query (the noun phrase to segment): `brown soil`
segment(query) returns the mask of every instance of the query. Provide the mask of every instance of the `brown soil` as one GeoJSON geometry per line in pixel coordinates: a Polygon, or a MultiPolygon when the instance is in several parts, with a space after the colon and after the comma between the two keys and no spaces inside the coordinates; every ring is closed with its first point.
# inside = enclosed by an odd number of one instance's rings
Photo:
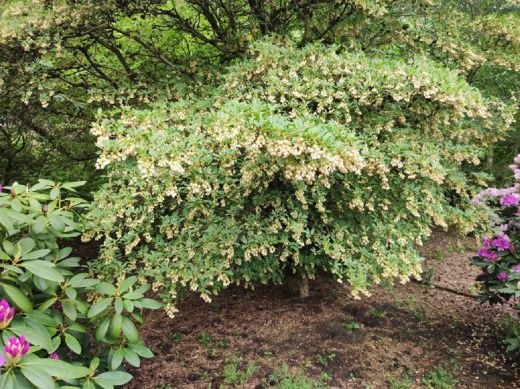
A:
{"type": "MultiPolygon", "coordinates": [[[[506,359],[502,340],[504,319],[508,314],[508,307],[493,307],[476,303],[471,298],[424,286],[417,282],[374,290],[371,297],[354,301],[346,288],[323,277],[310,283],[310,297],[303,300],[290,296],[285,287],[265,286],[252,291],[234,287],[225,291],[210,304],[206,304],[196,296],[190,296],[179,305],[180,312],[175,319],[170,319],[162,312],[150,313],[141,333],[156,355],[154,359],[145,361],[140,369],[133,369],[134,379],[128,387],[133,389],[150,388],[262,388],[270,386],[270,375],[286,363],[293,372],[298,371],[317,381],[328,376],[325,387],[370,389],[391,388],[391,379],[411,380],[410,388],[424,388],[423,378],[443,365],[458,382],[457,388],[520,388],[519,360],[506,359]],[[226,365],[236,356],[243,358],[239,367],[244,372],[249,362],[254,362],[258,369],[242,384],[225,384],[223,372],[226,365]],[[344,323],[356,322],[361,328],[347,330],[344,323]]],[[[433,283],[471,294],[476,271],[467,263],[473,241],[460,242],[446,233],[436,233],[423,252],[426,259],[425,268],[433,268],[433,283]]]]}

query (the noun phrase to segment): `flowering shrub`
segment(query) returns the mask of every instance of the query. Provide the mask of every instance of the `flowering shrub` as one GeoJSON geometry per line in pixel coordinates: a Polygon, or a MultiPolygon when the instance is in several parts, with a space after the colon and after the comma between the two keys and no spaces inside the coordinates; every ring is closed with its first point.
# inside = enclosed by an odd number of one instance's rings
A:
{"type": "MultiPolygon", "coordinates": [[[[512,300],[516,302],[520,296],[520,235],[519,230],[520,224],[520,155],[518,155],[510,167],[513,171],[515,183],[511,187],[499,189],[491,188],[482,191],[475,199],[475,203],[489,207],[491,224],[490,228],[492,236],[485,236],[481,247],[476,256],[472,258],[472,264],[481,268],[482,272],[477,278],[480,283],[481,288],[478,300],[482,302],[488,302],[492,304],[503,303],[512,300]]],[[[516,332],[514,337],[507,339],[508,350],[512,351],[520,348],[520,332],[516,332]]],[[[516,303],[516,308],[520,314],[520,303],[516,303]]]]}
{"type": "Polygon", "coordinates": [[[59,242],[66,238],[77,236],[82,228],[78,221],[77,212],[85,208],[88,203],[76,197],[65,196],[83,183],[79,182],[60,184],[40,179],[38,184],[31,187],[15,184],[0,191],[0,301],[0,388],[89,388],[112,388],[117,385],[123,385],[131,379],[131,375],[125,372],[121,364],[124,359],[132,365],[139,366],[141,357],[148,358],[153,355],[139,338],[135,322],[143,323],[140,308],[159,308],[158,303],[143,296],[147,286],[136,287],[136,276],[123,279],[115,286],[89,277],[88,273],[81,273],[80,258],[71,257],[71,247],[60,248],[59,242]]]}
{"type": "Polygon", "coordinates": [[[351,285],[353,295],[368,294],[370,286],[389,280],[407,281],[412,276],[419,277],[421,259],[416,249],[430,233],[430,225],[455,225],[467,233],[482,219],[483,211],[470,206],[476,175],[465,174],[461,164],[477,164],[482,147],[495,140],[512,120],[507,107],[488,101],[456,74],[421,57],[407,63],[392,58],[391,53],[379,53],[377,58],[320,45],[310,45],[302,49],[265,42],[254,46],[251,59],[230,68],[219,91],[206,99],[159,104],[151,110],[124,110],[111,117],[101,117],[93,129],[101,152],[97,167],[106,169],[110,181],[96,194],[96,207],[90,210],[84,239],[103,239],[102,253],[96,267],[108,277],[121,277],[137,271],[143,280],[149,275],[154,281],[152,286],[168,302],[167,311],[174,315],[176,297],[187,290],[197,291],[206,300],[228,284],[281,283],[288,271],[313,277],[319,269],[351,285]]]}

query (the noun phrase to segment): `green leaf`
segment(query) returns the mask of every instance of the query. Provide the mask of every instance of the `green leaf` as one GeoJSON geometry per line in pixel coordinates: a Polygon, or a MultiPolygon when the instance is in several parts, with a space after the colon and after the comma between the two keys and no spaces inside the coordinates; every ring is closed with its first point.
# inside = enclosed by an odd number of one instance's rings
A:
{"type": "Polygon", "coordinates": [[[134,305],[132,301],[130,300],[125,300],[123,301],[124,305],[124,308],[126,311],[132,313],[134,309],[134,305]]]}
{"type": "Polygon", "coordinates": [[[101,342],[105,336],[108,330],[110,323],[110,318],[107,317],[107,318],[103,320],[103,321],[99,326],[96,331],[95,337],[98,342],[101,342]]]}
{"type": "Polygon", "coordinates": [[[22,324],[20,325],[11,325],[10,330],[18,336],[24,335],[29,343],[32,345],[38,346],[48,350],[52,348],[52,343],[51,338],[49,334],[46,330],[41,330],[22,324]]]}
{"type": "Polygon", "coordinates": [[[57,326],[57,323],[55,319],[48,315],[44,313],[37,310],[35,310],[31,313],[26,314],[26,317],[31,319],[41,324],[42,325],[49,327],[53,327],[57,326]]]}
{"type": "Polygon", "coordinates": [[[31,261],[25,262],[20,265],[39,277],[51,281],[59,283],[64,282],[64,278],[54,267],[56,266],[51,262],[40,260],[35,260],[31,261]]]}
{"type": "Polygon", "coordinates": [[[28,253],[34,248],[36,244],[34,240],[30,238],[24,238],[19,241],[18,244],[21,248],[20,256],[22,256],[22,257],[28,253]]]}
{"type": "Polygon", "coordinates": [[[111,370],[116,370],[121,364],[124,358],[124,356],[125,354],[123,349],[122,348],[118,348],[113,352],[110,367],[111,365],[111,370]]]}
{"type": "Polygon", "coordinates": [[[139,367],[141,362],[139,357],[132,349],[126,348],[125,347],[124,352],[125,360],[133,366],[135,367],[139,367]]]}
{"type": "Polygon", "coordinates": [[[72,288],[68,287],[70,288],[65,288],[65,293],[69,299],[74,300],[77,298],[77,293],[76,289],[72,288]]]}
{"type": "Polygon", "coordinates": [[[136,327],[132,321],[126,317],[123,317],[122,324],[122,329],[125,336],[129,342],[130,343],[137,343],[139,339],[138,331],[136,327]]]}
{"type": "Polygon", "coordinates": [[[45,256],[50,253],[51,250],[47,249],[40,249],[42,250],[37,250],[29,253],[21,257],[21,259],[25,261],[29,260],[33,260],[44,257],[45,256]]]}
{"type": "Polygon", "coordinates": [[[88,318],[91,318],[101,313],[112,303],[113,299],[112,297],[108,297],[110,298],[105,298],[92,305],[87,315],[88,318]]]}
{"type": "Polygon", "coordinates": [[[159,302],[155,300],[147,298],[144,298],[134,302],[134,305],[139,308],[153,309],[157,309],[162,308],[163,305],[159,302]]]}
{"type": "Polygon", "coordinates": [[[130,348],[135,351],[138,355],[144,358],[152,358],[154,355],[152,351],[148,348],[142,344],[129,344],[130,348]]]}
{"type": "Polygon", "coordinates": [[[123,385],[127,383],[132,379],[132,375],[128,373],[120,371],[114,371],[108,372],[103,373],[98,376],[93,378],[94,382],[103,388],[110,389],[114,386],[119,385],[123,385]]]}
{"type": "Polygon", "coordinates": [[[64,230],[65,226],[65,224],[62,218],[59,216],[53,213],[48,216],[48,217],[51,224],[53,228],[60,232],[64,230]]]}
{"type": "Polygon", "coordinates": [[[5,389],[15,389],[14,386],[14,382],[13,378],[14,374],[11,372],[7,373],[4,373],[4,374],[0,376],[0,388],[5,389]]]}
{"type": "Polygon", "coordinates": [[[48,358],[38,358],[25,363],[23,365],[31,365],[39,367],[45,370],[49,374],[54,377],[61,379],[68,380],[80,378],[87,376],[90,372],[88,368],[81,366],[73,365],[69,363],[65,362],[61,360],[56,360],[48,358]]]}
{"type": "Polygon", "coordinates": [[[47,372],[36,366],[28,365],[30,366],[25,366],[21,368],[22,374],[33,384],[38,388],[45,389],[55,389],[55,383],[53,379],[47,372]]]}
{"type": "Polygon", "coordinates": [[[112,338],[118,338],[121,334],[123,318],[121,314],[117,313],[116,313],[112,316],[109,329],[109,333],[112,338]]]}
{"type": "Polygon", "coordinates": [[[23,311],[29,313],[33,312],[33,307],[31,302],[28,297],[17,288],[9,284],[1,283],[0,285],[2,286],[5,292],[15,305],[23,311]]]}
{"type": "Polygon", "coordinates": [[[47,219],[43,216],[39,216],[36,220],[34,224],[32,226],[32,231],[36,234],[40,234],[44,232],[47,224],[47,219]]]}
{"type": "Polygon", "coordinates": [[[77,354],[81,354],[81,346],[79,342],[75,337],[71,335],[66,333],[64,336],[66,345],[75,353],[77,354]]]}
{"type": "Polygon", "coordinates": [[[70,319],[75,322],[77,318],[77,312],[72,301],[68,300],[63,300],[61,303],[63,310],[64,314],[70,319]]]}
{"type": "Polygon", "coordinates": [[[113,296],[116,294],[116,288],[112,285],[106,282],[101,282],[96,286],[96,290],[100,293],[103,294],[113,296]]]}
{"type": "Polygon", "coordinates": [[[72,323],[68,328],[68,330],[73,331],[75,331],[85,333],[87,332],[87,328],[81,324],[77,323],[72,323]]]}
{"type": "Polygon", "coordinates": [[[132,276],[128,278],[127,278],[120,283],[119,289],[121,293],[125,292],[134,285],[137,280],[137,278],[136,276],[132,276]]]}
{"type": "Polygon", "coordinates": [[[44,302],[37,308],[38,310],[43,312],[44,311],[51,307],[57,300],[57,298],[56,297],[52,297],[44,302]]]}
{"type": "Polygon", "coordinates": [[[70,286],[75,288],[90,287],[95,285],[99,283],[99,280],[86,278],[89,275],[85,273],[79,273],[75,275],[74,275],[68,282],[70,286]]]}
{"type": "Polygon", "coordinates": [[[115,300],[115,304],[114,305],[116,313],[122,313],[124,305],[123,306],[123,301],[121,297],[117,297],[115,300]]]}

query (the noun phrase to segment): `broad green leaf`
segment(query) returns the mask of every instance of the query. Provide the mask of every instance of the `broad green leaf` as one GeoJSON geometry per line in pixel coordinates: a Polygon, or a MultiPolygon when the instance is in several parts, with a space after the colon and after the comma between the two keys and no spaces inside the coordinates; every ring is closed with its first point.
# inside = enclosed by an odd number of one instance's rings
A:
{"type": "Polygon", "coordinates": [[[112,285],[106,282],[101,282],[96,286],[96,290],[102,294],[113,296],[116,294],[116,288],[112,285]]]}
{"type": "Polygon", "coordinates": [[[21,259],[25,261],[26,260],[33,260],[44,257],[45,256],[50,253],[51,250],[47,249],[41,249],[39,250],[33,251],[23,256],[22,257],[21,259]]]}
{"type": "Polygon", "coordinates": [[[124,307],[122,298],[121,297],[117,297],[115,300],[114,308],[115,308],[116,313],[122,313],[124,307]]]}
{"type": "Polygon", "coordinates": [[[66,316],[73,321],[76,321],[77,317],[77,312],[75,307],[72,301],[65,299],[67,300],[62,300],[62,305],[63,311],[66,316]]]}
{"type": "Polygon", "coordinates": [[[79,342],[75,337],[71,335],[66,333],[64,336],[66,345],[75,353],[77,354],[81,354],[81,346],[79,342]]]}
{"type": "Polygon", "coordinates": [[[110,318],[105,318],[101,324],[99,326],[96,331],[95,337],[98,342],[101,342],[105,336],[108,330],[110,323],[110,318]]]}
{"type": "Polygon", "coordinates": [[[114,298],[108,297],[110,298],[105,298],[99,301],[92,305],[87,315],[89,319],[101,313],[112,303],[113,299],[114,298]]]}
{"type": "Polygon", "coordinates": [[[31,260],[33,261],[23,262],[20,266],[24,267],[32,273],[44,279],[51,281],[60,283],[64,281],[64,277],[55,269],[55,265],[51,262],[46,261],[42,260],[31,260]]]}
{"type": "Polygon", "coordinates": [[[137,343],[139,339],[138,331],[134,324],[131,320],[126,317],[123,317],[122,322],[122,329],[125,336],[129,342],[130,343],[137,343]]]}
{"type": "Polygon", "coordinates": [[[111,365],[110,363],[111,370],[116,370],[121,364],[124,358],[125,353],[123,349],[121,348],[117,348],[112,354],[111,365]]]}
{"type": "Polygon", "coordinates": [[[52,377],[45,371],[41,368],[33,365],[28,365],[30,366],[25,366],[21,368],[22,374],[33,384],[38,388],[45,389],[55,389],[55,383],[52,377]]]}
{"type": "Polygon", "coordinates": [[[131,344],[129,345],[131,349],[135,351],[138,355],[144,358],[152,358],[154,355],[152,351],[148,348],[142,344],[136,343],[138,344],[131,344]]]}
{"type": "Polygon", "coordinates": [[[144,298],[133,302],[135,303],[134,304],[134,305],[139,308],[153,309],[157,309],[162,308],[163,305],[159,302],[155,300],[147,298],[144,298]]]}
{"type": "Polygon", "coordinates": [[[103,373],[98,376],[93,378],[94,382],[99,385],[103,388],[109,389],[113,386],[120,385],[124,385],[132,379],[132,375],[128,373],[120,371],[112,371],[103,373]]]}
{"type": "Polygon", "coordinates": [[[34,310],[31,302],[27,296],[22,292],[18,288],[8,284],[2,283],[0,284],[8,296],[16,306],[25,312],[30,313],[34,310]]]}
{"type": "Polygon", "coordinates": [[[52,343],[51,338],[49,334],[46,330],[42,331],[38,329],[24,325],[11,325],[10,330],[18,336],[24,335],[29,343],[43,348],[47,350],[52,349],[52,343]]]}
{"type": "Polygon", "coordinates": [[[57,378],[67,380],[79,378],[87,376],[90,372],[88,368],[81,366],[73,365],[69,363],[65,362],[61,360],[56,360],[48,358],[39,358],[23,364],[26,365],[31,365],[39,367],[43,369],[50,375],[57,378]]]}
{"type": "Polygon", "coordinates": [[[139,367],[141,362],[139,357],[132,349],[126,348],[124,350],[124,354],[125,360],[133,366],[135,367],[139,367]]]}
{"type": "Polygon", "coordinates": [[[117,313],[115,313],[112,317],[110,323],[109,329],[109,333],[112,338],[118,338],[121,334],[123,318],[121,314],[117,313]]]}

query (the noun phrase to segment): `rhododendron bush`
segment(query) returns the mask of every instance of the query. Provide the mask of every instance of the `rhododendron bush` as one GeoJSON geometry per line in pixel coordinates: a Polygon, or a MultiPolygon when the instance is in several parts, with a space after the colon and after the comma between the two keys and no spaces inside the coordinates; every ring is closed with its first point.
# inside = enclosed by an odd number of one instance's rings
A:
{"type": "Polygon", "coordinates": [[[148,110],[125,109],[110,116],[100,117],[93,130],[101,151],[97,167],[105,170],[109,180],[95,196],[96,207],[90,211],[85,239],[101,239],[104,245],[96,269],[111,279],[137,273],[143,282],[150,276],[154,288],[168,304],[167,311],[174,314],[176,298],[189,290],[197,291],[206,300],[229,284],[281,283],[288,273],[299,273],[313,278],[321,270],[350,285],[353,295],[368,294],[370,286],[397,279],[405,283],[412,275],[419,278],[421,259],[416,249],[430,233],[431,225],[456,225],[463,233],[472,230],[486,212],[472,206],[470,201],[481,176],[465,173],[464,165],[478,164],[481,150],[500,136],[512,122],[511,108],[485,98],[455,73],[419,56],[405,62],[384,51],[374,56],[316,44],[299,49],[287,44],[262,42],[252,47],[250,59],[229,68],[219,89],[202,99],[159,104],[148,110]]]}
{"type": "Polygon", "coordinates": [[[85,271],[78,257],[71,256],[72,247],[60,247],[64,240],[79,235],[81,228],[80,213],[88,203],[73,194],[84,182],[58,183],[41,179],[34,186],[26,186],[17,184],[4,188],[0,185],[0,302],[0,389],[39,388],[47,389],[68,388],[109,389],[126,383],[133,377],[123,369],[122,360],[139,367],[141,357],[148,358],[153,355],[140,339],[135,323],[143,323],[141,308],[159,308],[158,303],[143,296],[149,286],[138,286],[136,277],[121,279],[114,285],[99,281],[85,271]]]}
{"type": "MultiPolygon", "coordinates": [[[[490,211],[490,233],[483,238],[481,247],[475,257],[472,258],[472,264],[481,268],[482,272],[476,277],[480,287],[479,301],[494,304],[513,303],[518,313],[520,313],[520,256],[519,252],[520,246],[520,155],[518,155],[510,167],[513,171],[515,183],[511,186],[506,188],[489,188],[483,191],[475,198],[475,203],[490,211]]],[[[514,336],[506,339],[509,351],[520,349],[520,332],[512,331],[514,336]]]]}

